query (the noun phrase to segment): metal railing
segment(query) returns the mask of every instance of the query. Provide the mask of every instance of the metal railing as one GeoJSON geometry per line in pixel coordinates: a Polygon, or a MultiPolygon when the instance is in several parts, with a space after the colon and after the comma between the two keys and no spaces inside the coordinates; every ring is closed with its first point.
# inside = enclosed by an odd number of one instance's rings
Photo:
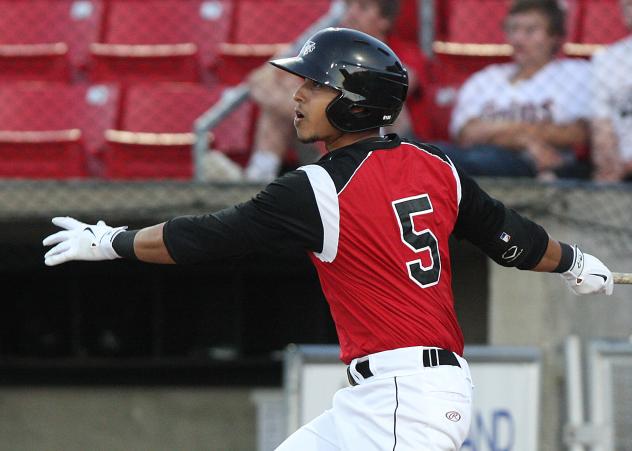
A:
{"type": "MultiPolygon", "coordinates": [[[[208,132],[216,126],[229,114],[249,97],[249,87],[246,81],[232,88],[226,89],[218,102],[205,113],[197,119],[194,125],[195,141],[193,148],[194,177],[196,181],[203,181],[202,161],[208,149],[208,132]]],[[[328,12],[320,19],[307,29],[279,56],[284,57],[296,55],[306,40],[319,30],[337,24],[340,20],[345,10],[345,3],[341,0],[334,0],[328,12]]]]}

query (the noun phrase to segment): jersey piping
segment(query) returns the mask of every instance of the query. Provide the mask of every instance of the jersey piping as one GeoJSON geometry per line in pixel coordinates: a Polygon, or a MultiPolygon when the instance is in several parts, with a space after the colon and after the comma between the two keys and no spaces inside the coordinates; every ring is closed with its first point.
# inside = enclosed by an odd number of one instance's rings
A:
{"type": "Polygon", "coordinates": [[[406,141],[402,141],[402,145],[409,145],[430,155],[440,160],[449,166],[451,169],[456,182],[457,200],[457,206],[460,206],[462,192],[460,178],[456,169],[456,168],[450,159],[444,154],[438,155],[428,151],[428,150],[414,144],[406,141]]]}
{"type": "Polygon", "coordinates": [[[323,247],[320,253],[314,251],[314,255],[320,260],[324,262],[333,262],[336,257],[338,246],[340,214],[339,210],[338,195],[334,182],[326,170],[320,166],[316,165],[308,165],[298,168],[306,173],[313,190],[318,210],[322,219],[323,231],[323,247]]]}

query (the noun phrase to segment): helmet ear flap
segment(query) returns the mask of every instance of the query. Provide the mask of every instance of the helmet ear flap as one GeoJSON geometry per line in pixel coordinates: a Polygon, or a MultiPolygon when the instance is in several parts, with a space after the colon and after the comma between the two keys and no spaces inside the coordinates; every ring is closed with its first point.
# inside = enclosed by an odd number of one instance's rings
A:
{"type": "Polygon", "coordinates": [[[336,128],[344,132],[361,131],[356,128],[357,116],[351,111],[355,106],[349,99],[345,98],[343,92],[341,95],[336,98],[330,103],[326,109],[326,115],[330,123],[336,128]]]}

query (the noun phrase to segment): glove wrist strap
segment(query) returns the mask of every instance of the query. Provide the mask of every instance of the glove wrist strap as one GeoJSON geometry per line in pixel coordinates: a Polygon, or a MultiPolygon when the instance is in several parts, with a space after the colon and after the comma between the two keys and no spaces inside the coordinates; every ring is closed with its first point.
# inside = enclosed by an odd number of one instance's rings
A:
{"type": "Polygon", "coordinates": [[[111,240],[113,251],[122,258],[137,260],[138,259],[135,253],[134,248],[134,239],[138,231],[139,230],[134,230],[130,231],[124,230],[126,231],[121,231],[113,237],[112,242],[111,240]]]}
{"type": "Polygon", "coordinates": [[[128,227],[120,227],[111,230],[106,233],[101,239],[98,244],[101,249],[103,253],[107,258],[112,259],[123,258],[113,247],[113,242],[116,237],[125,231],[128,227]]]}
{"type": "Polygon", "coordinates": [[[575,261],[575,247],[563,242],[560,242],[561,250],[561,256],[560,261],[558,265],[552,272],[557,273],[563,273],[569,271],[572,267],[575,261]]]}
{"type": "Polygon", "coordinates": [[[572,264],[570,268],[566,271],[561,274],[579,279],[584,269],[584,255],[582,251],[576,246],[573,246],[574,256],[572,264]]]}

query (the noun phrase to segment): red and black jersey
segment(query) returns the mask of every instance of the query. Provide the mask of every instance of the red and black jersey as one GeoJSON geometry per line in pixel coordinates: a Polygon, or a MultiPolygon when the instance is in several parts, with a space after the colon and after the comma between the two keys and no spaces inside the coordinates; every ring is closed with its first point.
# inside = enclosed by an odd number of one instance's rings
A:
{"type": "Polygon", "coordinates": [[[462,354],[463,338],[454,312],[448,242],[457,219],[461,187],[455,167],[439,153],[413,144],[392,140],[382,148],[366,152],[361,149],[334,153],[330,159],[302,168],[307,174],[314,191],[324,230],[323,250],[312,257],[336,325],[344,360],[390,349],[420,345],[441,347],[462,354]]]}
{"type": "MultiPolygon", "coordinates": [[[[440,150],[432,146],[407,142],[394,134],[381,138],[373,138],[330,152],[319,161],[279,178],[248,202],[209,215],[174,218],[164,226],[164,239],[168,250],[177,263],[189,263],[240,256],[256,250],[274,250],[295,246],[309,251],[334,319],[341,347],[341,359],[347,363],[353,358],[391,349],[413,346],[435,346],[463,354],[463,337],[454,312],[448,240],[451,234],[470,240],[489,253],[490,243],[510,241],[511,237],[503,231],[508,209],[481,190],[473,180],[458,170],[440,150]]],[[[526,266],[535,266],[544,252],[548,239],[542,228],[520,216],[519,220],[535,238],[522,250],[498,258],[528,260],[526,266]]]]}

